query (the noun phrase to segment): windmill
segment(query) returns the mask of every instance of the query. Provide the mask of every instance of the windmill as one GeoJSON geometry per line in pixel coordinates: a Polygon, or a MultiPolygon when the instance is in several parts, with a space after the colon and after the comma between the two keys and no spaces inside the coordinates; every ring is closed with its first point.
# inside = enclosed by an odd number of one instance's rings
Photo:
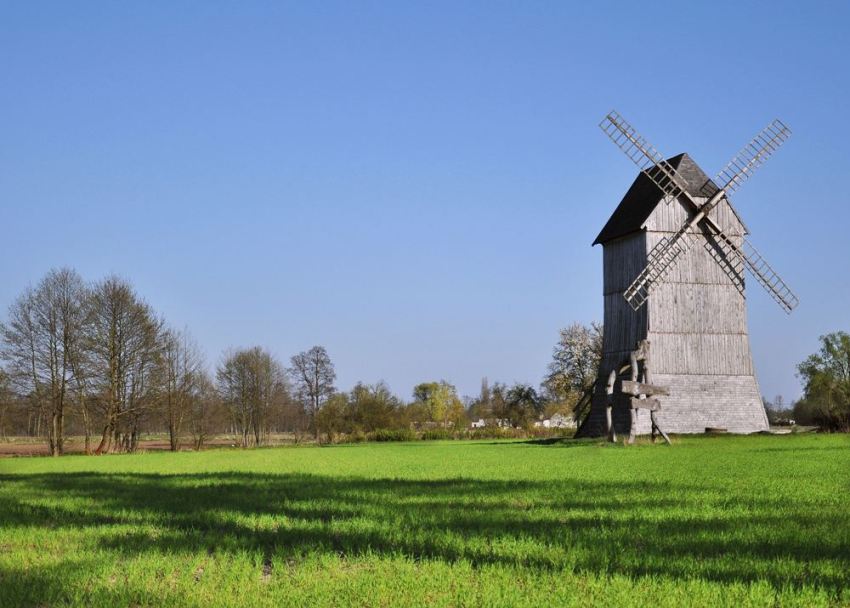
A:
{"type": "Polygon", "coordinates": [[[752,362],[746,319],[744,269],[748,271],[788,314],[799,304],[796,296],[747,239],[748,231],[728,198],[790,137],[790,131],[779,119],[772,122],[749,142],[712,181],[686,153],[666,159],[619,114],[611,111],[600,124],[600,128],[640,169],[639,175],[593,244],[603,245],[604,322],[603,355],[589,413],[577,434],[581,436],[614,435],[615,429],[630,429],[631,435],[664,429],[669,432],[693,433],[716,427],[735,432],[753,432],[769,428],[752,362]],[[649,421],[640,412],[650,410],[649,421]]]}

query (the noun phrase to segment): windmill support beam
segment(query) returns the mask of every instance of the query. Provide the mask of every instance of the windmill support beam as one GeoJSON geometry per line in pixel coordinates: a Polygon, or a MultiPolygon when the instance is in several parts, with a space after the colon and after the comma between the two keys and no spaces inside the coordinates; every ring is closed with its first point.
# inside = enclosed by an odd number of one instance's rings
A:
{"type": "Polygon", "coordinates": [[[661,411],[661,404],[658,398],[649,395],[669,395],[669,388],[661,386],[651,385],[650,345],[648,340],[642,340],[637,345],[636,349],[630,353],[628,361],[623,364],[612,369],[608,376],[606,387],[607,402],[606,407],[606,434],[610,442],[616,442],[617,438],[613,420],[613,411],[615,403],[615,389],[619,375],[630,371],[630,380],[621,380],[620,385],[620,393],[630,395],[629,403],[630,417],[630,432],[627,444],[634,444],[637,432],[637,414],[640,409],[649,410],[651,422],[651,440],[655,442],[657,434],[660,434],[669,446],[670,442],[668,435],[659,427],[656,412],[661,411]]]}

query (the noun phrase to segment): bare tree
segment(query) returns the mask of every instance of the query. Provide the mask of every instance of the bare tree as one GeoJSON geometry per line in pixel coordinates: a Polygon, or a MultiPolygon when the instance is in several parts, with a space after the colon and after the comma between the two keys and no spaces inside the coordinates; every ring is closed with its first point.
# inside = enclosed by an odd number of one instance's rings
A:
{"type": "Polygon", "coordinates": [[[7,427],[9,424],[9,414],[14,402],[12,390],[8,376],[4,370],[0,367],[0,440],[6,440],[7,436],[7,427]]]}
{"type": "Polygon", "coordinates": [[[3,345],[0,354],[8,363],[8,370],[20,389],[32,399],[41,416],[50,422],[47,426],[47,440],[50,453],[56,457],[64,451],[65,423],[75,371],[74,363],[82,346],[81,337],[85,329],[87,289],[80,276],[73,270],[65,268],[50,271],[35,288],[26,290],[10,307],[8,324],[0,326],[3,345]]]}
{"type": "Polygon", "coordinates": [[[223,402],[230,410],[234,424],[240,434],[242,447],[247,447],[252,444],[261,446],[266,440],[271,422],[287,398],[287,389],[284,369],[277,359],[259,346],[229,353],[217,370],[216,376],[219,394],[223,402]]]}
{"type": "Polygon", "coordinates": [[[318,443],[320,433],[316,421],[316,416],[325,400],[335,392],[334,383],[336,376],[333,364],[325,348],[321,346],[314,346],[310,350],[297,354],[291,358],[291,364],[290,373],[294,380],[296,388],[305,405],[315,432],[316,440],[318,443]]]}
{"type": "Polygon", "coordinates": [[[215,429],[225,428],[227,421],[227,415],[213,383],[207,374],[202,372],[196,376],[195,390],[190,401],[187,414],[194,449],[199,451],[215,429]]]}
{"type": "Polygon", "coordinates": [[[310,421],[302,401],[298,399],[287,398],[284,402],[279,413],[278,421],[280,429],[287,432],[291,432],[295,443],[299,444],[310,429],[310,421]]]}
{"type": "Polygon", "coordinates": [[[74,335],[73,348],[69,349],[69,361],[73,374],[73,385],[71,389],[75,395],[75,408],[82,420],[84,436],[84,450],[87,455],[92,453],[92,437],[94,425],[94,417],[92,408],[95,397],[91,389],[96,373],[91,354],[90,345],[94,309],[91,289],[87,287],[85,298],[81,312],[81,330],[74,335]]]}
{"type": "Polygon", "coordinates": [[[187,331],[178,331],[167,329],[163,332],[162,341],[161,374],[161,401],[162,409],[169,432],[170,448],[173,452],[179,450],[180,436],[184,420],[192,406],[198,399],[203,373],[203,358],[197,345],[187,331]]]}
{"type": "Polygon", "coordinates": [[[142,300],[128,282],[117,277],[109,277],[96,285],[92,293],[92,321],[88,341],[96,376],[95,380],[99,391],[98,401],[104,426],[101,440],[95,452],[99,454],[120,449],[133,452],[137,447],[143,416],[155,401],[157,368],[161,355],[161,339],[162,322],[156,318],[150,306],[142,300]]]}

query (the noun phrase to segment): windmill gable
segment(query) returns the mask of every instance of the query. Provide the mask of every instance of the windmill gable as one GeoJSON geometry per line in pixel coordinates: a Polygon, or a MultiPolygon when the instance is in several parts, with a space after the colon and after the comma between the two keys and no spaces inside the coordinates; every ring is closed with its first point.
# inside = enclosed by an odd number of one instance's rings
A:
{"type": "MultiPolygon", "coordinates": [[[[668,203],[659,201],[646,219],[639,227],[650,232],[676,233],[690,217],[685,201],[678,200],[668,203]]],[[[728,199],[723,198],[716,206],[709,215],[728,237],[741,237],[748,233],[728,199]]],[[[695,201],[700,204],[704,204],[708,200],[706,197],[694,196],[695,201]]],[[[692,232],[700,232],[699,227],[695,227],[692,232]]]]}
{"type": "MultiPolygon", "coordinates": [[[[635,180],[595,240],[593,244],[604,244],[609,241],[642,230],[676,232],[689,215],[683,202],[677,201],[666,203],[662,190],[647,176],[641,172],[635,180]]],[[[698,200],[707,198],[714,194],[718,188],[713,182],[687,154],[682,153],[667,160],[685,182],[687,193],[698,200]]],[[[746,234],[746,228],[729,202],[724,199],[712,213],[712,218],[731,236],[746,234]]]]}

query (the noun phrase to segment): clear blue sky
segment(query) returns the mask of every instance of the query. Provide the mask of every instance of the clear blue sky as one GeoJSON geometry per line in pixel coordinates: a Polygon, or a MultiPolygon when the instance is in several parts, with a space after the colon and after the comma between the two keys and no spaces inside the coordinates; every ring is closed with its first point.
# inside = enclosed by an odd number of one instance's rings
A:
{"type": "Polygon", "coordinates": [[[819,333],[850,328],[848,165],[850,74],[850,14],[847,3],[506,3],[277,2],[5,3],[0,4],[0,309],[53,266],[71,265],[91,280],[113,272],[126,277],[175,327],[188,326],[214,365],[226,347],[262,344],[283,359],[314,344],[325,345],[336,364],[340,387],[382,379],[406,398],[415,382],[444,378],[473,395],[482,379],[539,383],[561,326],[602,318],[601,249],[589,246],[635,176],[635,169],[596,127],[605,112],[616,107],[668,156],[686,150],[712,175],[766,122],[778,116],[793,129],[793,138],[733,199],[760,249],[802,299],[799,309],[787,317],[753,281],[748,295],[752,345],[763,394],[799,394],[794,365],[815,349],[819,333]]]}

